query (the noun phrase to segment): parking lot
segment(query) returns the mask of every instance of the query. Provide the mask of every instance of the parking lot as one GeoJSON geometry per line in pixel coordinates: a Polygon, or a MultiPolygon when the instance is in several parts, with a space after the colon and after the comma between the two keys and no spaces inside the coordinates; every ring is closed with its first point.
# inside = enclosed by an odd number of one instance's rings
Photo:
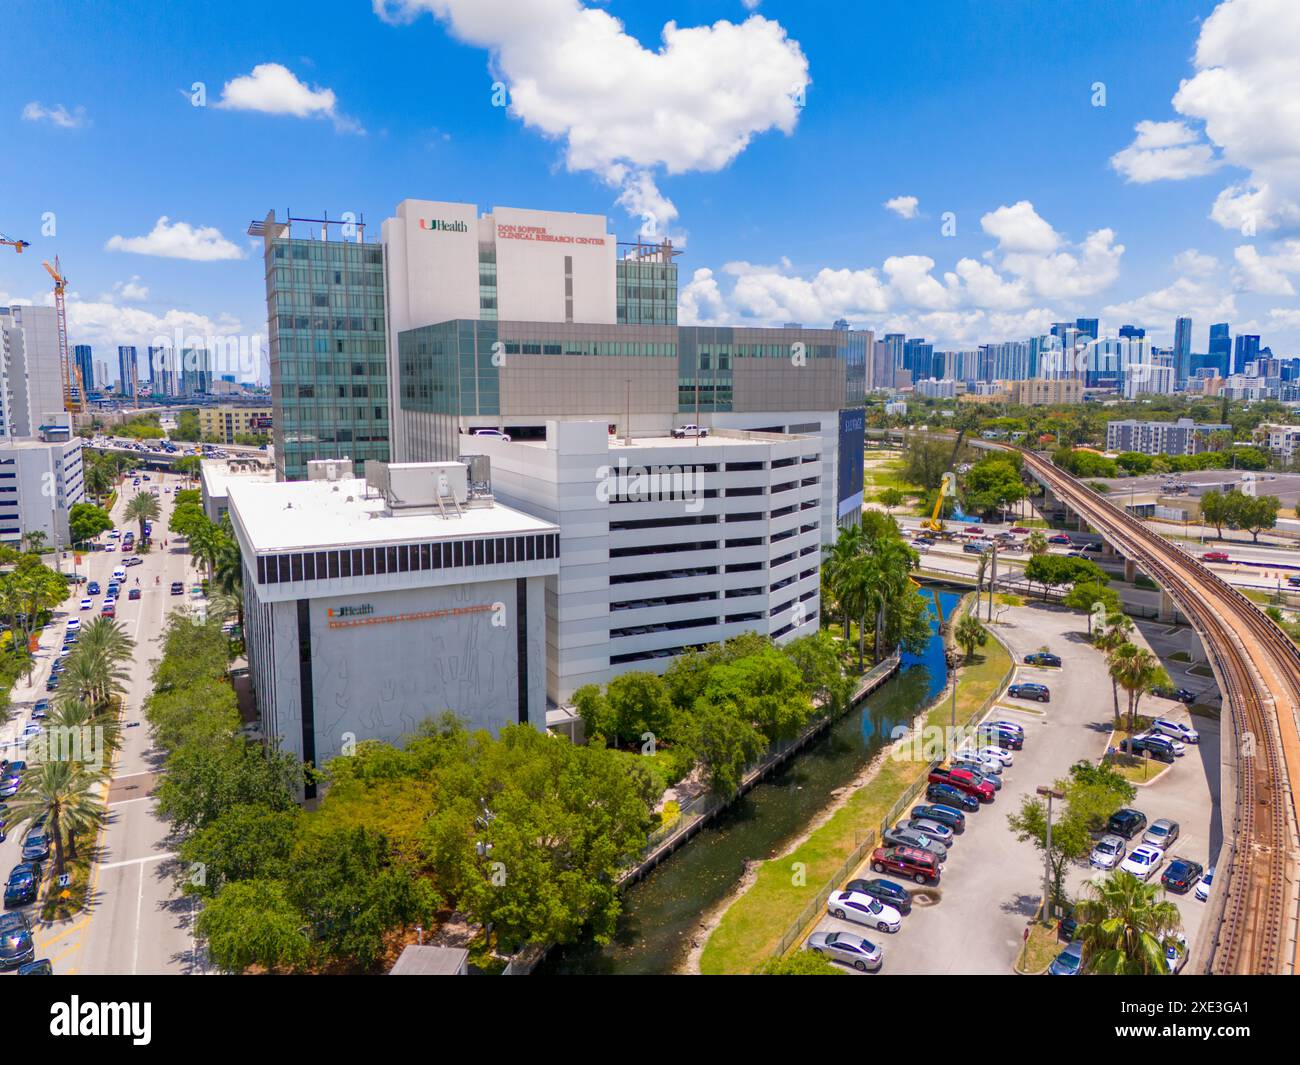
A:
{"type": "MultiPolygon", "coordinates": [[[[1026,654],[1047,647],[1062,658],[1061,668],[1018,665],[1011,683],[1035,681],[1049,685],[1052,700],[1045,704],[1003,697],[989,714],[1023,726],[1026,740],[1003,775],[1003,787],[993,802],[966,816],[966,829],[950,849],[938,888],[922,888],[907,882],[914,904],[897,933],[886,933],[826,914],[813,931],[861,934],[884,950],[883,974],[1003,974],[1012,970],[1027,922],[1039,906],[1043,880],[1042,854],[1029,842],[1019,842],[1007,825],[1007,815],[1019,810],[1023,798],[1068,775],[1069,766],[1081,759],[1096,760],[1104,754],[1113,721],[1113,700],[1104,657],[1087,642],[1085,616],[1055,606],[1033,603],[1006,609],[996,631],[1020,663],[1026,654]]],[[[1152,821],[1164,817],[1179,822],[1182,835],[1166,857],[1185,856],[1210,867],[1222,839],[1219,823],[1218,718],[1198,715],[1193,719],[1182,704],[1145,695],[1141,712],[1193,723],[1202,737],[1169,771],[1139,789],[1132,805],[1152,821]]],[[[1213,679],[1188,676],[1168,655],[1187,646],[1186,631],[1144,624],[1133,636],[1161,656],[1179,686],[1210,693],[1197,701],[1218,704],[1213,679]]],[[[1189,942],[1195,945],[1205,907],[1190,891],[1185,896],[1169,895],[1179,908],[1189,942]]],[[[1078,898],[1094,870],[1081,862],[1066,871],[1066,893],[1078,898]]],[[[904,884],[902,876],[871,871],[869,856],[853,877],[887,879],[904,884]]]]}

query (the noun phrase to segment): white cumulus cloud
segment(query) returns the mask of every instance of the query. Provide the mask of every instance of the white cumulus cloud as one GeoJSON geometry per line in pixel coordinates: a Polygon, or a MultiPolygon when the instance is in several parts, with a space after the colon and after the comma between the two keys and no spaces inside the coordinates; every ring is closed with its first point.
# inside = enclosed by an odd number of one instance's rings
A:
{"type": "Polygon", "coordinates": [[[426,12],[445,23],[455,38],[488,51],[492,75],[507,87],[510,115],[564,145],[564,162],[571,171],[589,171],[620,191],[619,203],[636,213],[659,212],[652,216],[659,231],[674,219],[677,209],[656,189],[656,173],[713,172],[730,164],[756,136],[769,131],[793,132],[809,79],[807,58],[778,22],[753,14],[740,23],[720,20],[708,26],[684,27],[667,21],[658,48],[645,47],[609,12],[574,0],[538,0],[524,5],[512,0],[371,0],[377,15],[392,23],[410,22],[426,12]]]}
{"type": "Polygon", "coordinates": [[[104,246],[106,250],[194,261],[238,260],[245,257],[240,248],[224,237],[215,226],[193,226],[183,221],[171,222],[167,216],[161,216],[148,235],[135,237],[111,236],[104,246]]]}
{"type": "Polygon", "coordinates": [[[22,117],[25,121],[38,122],[47,122],[58,127],[68,129],[82,128],[89,123],[84,107],[78,106],[69,111],[63,104],[47,106],[37,101],[33,101],[26,104],[22,112],[22,117]]]}
{"type": "Polygon", "coordinates": [[[1175,120],[1163,122],[1144,120],[1135,125],[1137,136],[1129,146],[1111,157],[1110,165],[1130,182],[1147,183],[1162,180],[1181,180],[1211,173],[1222,165],[1222,160],[1215,159],[1213,148],[1201,140],[1199,134],[1184,122],[1175,120]]]}
{"type": "Polygon", "coordinates": [[[359,125],[338,111],[336,94],[330,89],[310,86],[299,80],[292,71],[279,63],[263,63],[255,66],[249,74],[238,76],[225,83],[217,108],[305,118],[328,118],[342,131],[362,132],[359,125]]]}
{"type": "Polygon", "coordinates": [[[903,195],[892,198],[884,202],[883,206],[904,219],[914,219],[918,212],[919,200],[916,196],[903,195]]]}

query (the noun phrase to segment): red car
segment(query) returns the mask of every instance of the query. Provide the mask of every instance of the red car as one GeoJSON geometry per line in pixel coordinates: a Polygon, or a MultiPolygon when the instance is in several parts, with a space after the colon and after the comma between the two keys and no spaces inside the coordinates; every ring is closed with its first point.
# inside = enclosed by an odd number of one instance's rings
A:
{"type": "Polygon", "coordinates": [[[992,802],[995,794],[994,786],[988,781],[978,778],[967,770],[937,767],[930,771],[929,783],[945,783],[977,798],[982,802],[992,802]]]}
{"type": "Polygon", "coordinates": [[[878,848],[874,850],[871,861],[871,868],[878,873],[891,872],[905,876],[920,884],[937,884],[941,876],[938,864],[933,853],[912,847],[904,846],[878,848]]]}
{"type": "Polygon", "coordinates": [[[1229,553],[1220,551],[1211,551],[1202,554],[1202,560],[1208,562],[1229,562],[1229,553]]]}
{"type": "Polygon", "coordinates": [[[1013,534],[1018,535],[1027,535],[1030,531],[1028,528],[1016,526],[1017,527],[1011,527],[1008,531],[1013,534]]]}
{"type": "Polygon", "coordinates": [[[115,605],[110,603],[105,603],[101,609],[101,616],[108,618],[115,618],[115,605]]]}
{"type": "Polygon", "coordinates": [[[974,534],[983,534],[984,530],[982,526],[978,525],[967,526],[964,532],[974,534]]]}

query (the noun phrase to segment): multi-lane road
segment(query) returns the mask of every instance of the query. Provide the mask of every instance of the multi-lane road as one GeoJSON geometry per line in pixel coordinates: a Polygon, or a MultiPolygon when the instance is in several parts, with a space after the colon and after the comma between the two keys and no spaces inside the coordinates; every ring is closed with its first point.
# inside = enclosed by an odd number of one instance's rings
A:
{"type": "MultiPolygon", "coordinates": [[[[148,727],[143,718],[143,701],[149,693],[153,663],[161,656],[159,641],[167,613],[192,602],[188,591],[198,580],[188,552],[166,531],[176,489],[185,483],[176,475],[152,473],[138,490],[159,486],[160,516],[154,523],[154,546],[139,565],[131,567],[117,603],[117,620],[137,644],[127,671],[122,741],[106,790],[108,817],[99,839],[99,860],[93,868],[88,910],[72,919],[51,925],[38,924],[31,906],[37,957],[50,959],[56,974],[138,974],[202,972],[202,960],[192,938],[192,905],[176,888],[168,827],[156,815],[151,792],[162,755],[151,747],[148,727]],[[182,597],[169,594],[172,581],[183,581],[186,591],[182,597]],[[132,602],[127,595],[138,579],[143,596],[132,602]]],[[[27,722],[36,699],[48,698],[45,687],[52,661],[60,648],[68,619],[97,617],[105,594],[93,595],[93,610],[78,609],[88,584],[80,584],[44,630],[32,680],[20,680],[11,694],[10,721],[27,722]]],[[[78,569],[105,590],[112,572],[127,557],[119,550],[86,552],[78,569]]],[[[0,847],[0,875],[5,875],[19,859],[22,832],[14,832],[0,847]]],[[[127,476],[113,511],[116,528],[125,530],[124,508],[136,490],[127,476]]],[[[62,568],[69,570],[75,562],[70,553],[62,568]]]]}

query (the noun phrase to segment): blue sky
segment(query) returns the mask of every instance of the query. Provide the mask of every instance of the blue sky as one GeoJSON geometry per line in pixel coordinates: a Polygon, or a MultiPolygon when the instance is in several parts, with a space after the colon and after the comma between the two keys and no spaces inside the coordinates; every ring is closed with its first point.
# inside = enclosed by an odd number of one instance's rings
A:
{"type": "Polygon", "coordinates": [[[33,242],[22,257],[0,248],[0,303],[46,299],[41,259],[58,253],[72,282],[71,338],[103,349],[175,332],[265,333],[262,263],[244,228],[271,208],[303,215],[362,213],[374,230],[405,196],[604,213],[624,239],[648,224],[682,242],[683,321],[827,323],[842,314],[860,325],[925,335],[950,348],[1023,337],[1059,318],[1100,317],[1112,329],[1133,320],[1167,343],[1176,312],[1195,317],[1194,350],[1203,350],[1211,319],[1262,334],[1278,354],[1300,354],[1300,315],[1293,288],[1300,271],[1299,78],[1300,6],[1285,0],[1113,0],[1044,4],[1035,0],[844,3],[427,0],[254,3],[44,3],[8,0],[5,22],[7,62],[0,103],[7,164],[0,171],[0,231],[33,242]],[[500,80],[512,106],[493,107],[493,82],[500,80]],[[194,82],[204,84],[207,106],[192,106],[194,82]]]}

